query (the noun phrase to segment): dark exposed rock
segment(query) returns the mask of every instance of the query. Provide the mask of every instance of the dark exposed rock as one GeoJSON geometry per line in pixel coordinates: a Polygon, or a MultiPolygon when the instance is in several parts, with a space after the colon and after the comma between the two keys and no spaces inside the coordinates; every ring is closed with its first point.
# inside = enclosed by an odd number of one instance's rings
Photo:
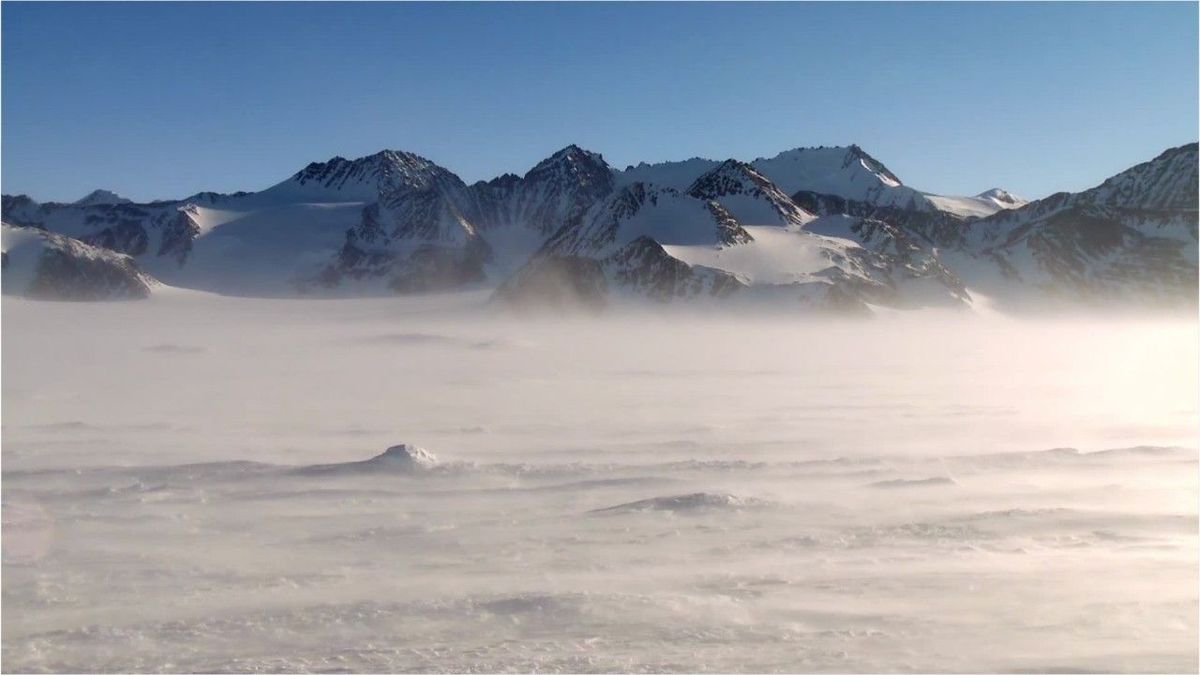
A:
{"type": "MultiPolygon", "coordinates": [[[[150,276],[142,272],[129,256],[92,246],[75,239],[43,231],[29,231],[35,239],[27,237],[15,245],[30,249],[21,255],[32,268],[25,273],[32,278],[24,288],[6,278],[3,291],[7,294],[17,294],[34,299],[80,301],[124,299],[139,299],[148,297],[155,282],[150,276]]],[[[12,250],[5,250],[5,275],[11,271],[12,250]]],[[[9,249],[10,239],[6,237],[5,248],[9,249]]]]}
{"type": "MultiPolygon", "coordinates": [[[[768,205],[775,213],[779,220],[780,224],[799,225],[811,218],[800,206],[749,164],[731,159],[699,177],[688,189],[686,193],[694,197],[719,203],[724,198],[735,196],[744,196],[759,200],[768,205]]],[[[740,217],[735,212],[733,217],[740,217]]]]}
{"type": "Polygon", "coordinates": [[[640,237],[602,261],[602,266],[607,272],[612,284],[626,292],[661,302],[706,296],[724,298],[745,288],[747,284],[728,272],[711,268],[692,266],[668,255],[661,245],[649,237],[640,237]]]}
{"type": "Polygon", "coordinates": [[[500,282],[515,269],[535,280],[557,276],[567,284],[565,294],[592,299],[619,292],[655,300],[740,295],[749,286],[794,285],[806,302],[916,306],[926,302],[964,304],[974,292],[1001,302],[1027,294],[1089,302],[1133,297],[1174,304],[1197,302],[1197,144],[1171,149],[1079,194],[1060,193],[1029,204],[995,188],[970,201],[924,194],[905,185],[860,147],[798,149],[752,163],[695,161],[633,167],[646,180],[656,177],[686,190],[639,182],[615,173],[602,156],[571,144],[520,175],[507,174],[468,186],[451,172],[415,154],[388,150],[355,160],[337,158],[310,165],[283,183],[260,193],[198,193],[184,200],[135,204],[103,190],[73,204],[39,203],[23,195],[3,196],[3,215],[10,224],[48,230],[99,248],[129,254],[172,283],[205,287],[190,270],[207,270],[208,260],[189,267],[196,249],[215,239],[220,247],[242,245],[239,235],[266,221],[282,229],[277,213],[299,219],[296,241],[315,242],[326,262],[312,260],[315,250],[292,242],[286,230],[244,240],[286,248],[234,260],[271,259],[300,290],[337,289],[354,281],[397,292],[421,292],[500,282]],[[764,252],[724,252],[770,240],[824,257],[830,269],[806,254],[790,258],[804,269],[756,271],[764,252]],[[345,230],[346,204],[363,204],[359,222],[345,230]],[[782,226],[804,243],[751,226],[782,226]],[[323,227],[325,217],[336,218],[335,243],[331,244],[323,227]],[[983,218],[962,214],[985,213],[997,205],[1014,207],[983,218]],[[203,207],[225,212],[208,221],[203,207]],[[729,268],[724,270],[689,264],[688,260],[729,268]],[[280,208],[259,222],[253,214],[280,208]]]}
{"type": "Polygon", "coordinates": [[[388,286],[397,292],[406,293],[446,290],[483,282],[486,278],[483,267],[490,254],[487,244],[481,238],[472,238],[465,247],[445,247],[434,244],[422,244],[399,265],[388,286]]]}

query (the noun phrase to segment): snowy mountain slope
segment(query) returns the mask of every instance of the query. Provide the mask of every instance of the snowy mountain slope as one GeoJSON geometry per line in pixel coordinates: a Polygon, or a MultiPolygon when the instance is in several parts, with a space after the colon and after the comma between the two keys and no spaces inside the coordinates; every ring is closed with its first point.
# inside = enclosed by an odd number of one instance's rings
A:
{"type": "Polygon", "coordinates": [[[480,216],[485,227],[519,226],[533,229],[545,235],[549,235],[563,226],[577,221],[588,208],[612,192],[615,185],[614,172],[600,154],[585,150],[575,145],[571,145],[558,151],[532,168],[520,179],[501,177],[496,184],[488,183],[477,184],[477,190],[481,195],[480,203],[488,206],[480,216]]]}
{"type": "Polygon", "coordinates": [[[1078,194],[1062,193],[966,225],[965,244],[955,257],[968,283],[1001,294],[1017,291],[1033,291],[1053,297],[1104,300],[1119,298],[1143,301],[1196,301],[1197,253],[1197,143],[1170,149],[1150,161],[1138,165],[1078,194]]]}
{"type": "Polygon", "coordinates": [[[706,296],[723,297],[745,285],[735,276],[719,270],[690,265],[666,253],[663,243],[721,249],[751,240],[748,233],[720,204],[667,188],[635,183],[623,187],[588,210],[577,224],[561,227],[537,253],[496,291],[495,298],[511,306],[528,307],[540,303],[556,307],[601,305],[612,293],[664,301],[706,296]],[[558,284],[571,291],[565,295],[551,289],[558,284]]]}
{"type": "Polygon", "coordinates": [[[904,185],[896,175],[857,145],[846,147],[800,148],[783,152],[771,158],[758,158],[752,165],[790,195],[802,190],[870,203],[879,207],[891,207],[915,211],[939,211],[965,218],[985,216],[1023,203],[1019,199],[997,188],[973,197],[944,196],[920,191],[904,185]]]}
{"type": "Polygon", "coordinates": [[[387,219],[388,212],[376,202],[365,206],[353,204],[358,222],[346,230],[339,246],[332,256],[321,261],[314,259],[319,265],[312,273],[295,275],[293,281],[299,290],[306,293],[339,290],[343,292],[414,292],[452,288],[485,281],[484,267],[492,254],[488,245],[469,222],[460,219],[449,227],[425,231],[423,236],[416,236],[390,224],[387,219]]]}
{"type": "Polygon", "coordinates": [[[635,183],[624,187],[588,211],[578,226],[561,228],[548,239],[542,250],[561,255],[575,255],[604,256],[640,237],[649,236],[661,243],[705,245],[715,247],[749,240],[749,236],[736,219],[718,203],[666,188],[635,183]]]}
{"type": "Polygon", "coordinates": [[[970,197],[950,197],[914,190],[859,147],[800,148],[750,162],[695,159],[613,170],[600,155],[571,144],[526,171],[468,185],[452,172],[413,153],[389,150],[353,160],[338,157],[308,166],[263,192],[198,193],[181,200],[137,204],[100,190],[73,204],[39,203],[22,195],[2,197],[4,221],[69,236],[86,244],[133,256],[141,267],[169,284],[238,295],[355,294],[418,292],[475,286],[519,286],[505,280],[601,277],[608,292],[662,300],[690,297],[767,296],[852,305],[970,304],[972,288],[988,296],[1117,297],[1127,293],[1195,302],[1190,280],[1196,267],[1196,144],[1173,149],[1077,195],[1063,193],[1029,204],[998,188],[970,197]]]}
{"type": "Polygon", "coordinates": [[[450,172],[412,153],[385,151],[354,160],[339,158],[312,164],[264,192],[229,195],[201,193],[185,201],[148,204],[41,205],[22,197],[6,198],[5,213],[22,224],[43,227],[135,256],[170,283],[231,294],[271,295],[320,290],[346,293],[434,289],[474,283],[499,283],[565,225],[578,223],[590,208],[613,191],[613,172],[600,155],[571,145],[536,165],[522,177],[508,176],[469,187],[450,172]]]}
{"type": "Polygon", "coordinates": [[[24,225],[44,228],[131,255],[170,284],[236,295],[286,295],[295,293],[298,282],[319,276],[345,248],[349,230],[361,235],[364,244],[410,252],[428,241],[451,247],[461,246],[476,236],[468,215],[475,207],[474,194],[454,174],[412,153],[385,151],[355,160],[336,158],[324,163],[314,163],[284,181],[262,192],[227,195],[200,193],[184,201],[135,204],[42,205],[22,197],[5,197],[4,216],[24,225]],[[367,204],[378,207],[371,223],[362,216],[367,204]]]}
{"type": "MultiPolygon", "coordinates": [[[[939,211],[961,218],[985,217],[1003,209],[1023,205],[1024,201],[998,188],[970,197],[943,196],[924,192],[903,185],[899,178],[858,146],[852,145],[847,147],[796,148],[769,158],[759,158],[748,164],[789,195],[800,191],[838,197],[875,206],[915,211],[939,211]]],[[[628,168],[617,176],[619,184],[637,181],[684,189],[705,173],[719,166],[719,162],[697,158],[683,161],[640,165],[628,168]]]]}
{"type": "Polygon", "coordinates": [[[1117,210],[1127,213],[1138,212],[1151,215],[1174,212],[1184,214],[1195,213],[1198,208],[1197,184],[1200,171],[1197,143],[1169,149],[1152,160],[1140,164],[1109,178],[1099,185],[1079,193],[1057,193],[1046,198],[1029,203],[1017,209],[999,213],[965,227],[977,245],[987,245],[1020,225],[1044,219],[1056,213],[1073,209],[1091,208],[1117,210]]]}
{"type": "Polygon", "coordinates": [[[649,236],[641,236],[599,258],[555,253],[544,251],[538,253],[500,286],[493,295],[493,302],[521,310],[555,310],[600,309],[614,299],[645,299],[662,303],[685,300],[721,299],[742,291],[749,286],[741,279],[723,270],[688,264],[667,253],[663,246],[649,236]]]}
{"type": "Polygon", "coordinates": [[[100,300],[139,299],[148,297],[157,282],[139,269],[129,256],[89,245],[72,238],[37,229],[3,224],[2,229],[2,284],[4,294],[51,300],[100,300]]]}
{"type": "Polygon", "coordinates": [[[1002,209],[1018,208],[1028,203],[1028,201],[1000,188],[993,188],[984,192],[974,196],[974,199],[987,201],[1002,209]]]}
{"type": "Polygon", "coordinates": [[[1074,201],[1100,206],[1128,209],[1153,210],[1196,211],[1198,205],[1197,182],[1197,144],[1193,143],[1166,150],[1157,157],[1120,173],[1108,179],[1098,186],[1079,194],[1074,201]]]}
{"type": "Polygon", "coordinates": [[[637,182],[665,187],[684,192],[701,176],[719,166],[720,161],[695,157],[687,160],[662,162],[651,164],[644,162],[636,166],[630,166],[614,175],[617,185],[626,185],[637,182]]]}
{"type": "Polygon", "coordinates": [[[964,218],[944,211],[932,210],[917,211],[891,206],[879,206],[863,201],[850,200],[835,196],[803,191],[792,194],[792,200],[803,209],[817,216],[849,216],[885,222],[935,246],[953,248],[963,246],[965,239],[964,218]]]}
{"type": "Polygon", "coordinates": [[[956,279],[928,261],[910,265],[894,253],[865,249],[851,238],[830,236],[807,228],[820,220],[794,203],[780,189],[747,164],[731,160],[711,169],[692,183],[687,193],[640,183],[628,184],[587,213],[579,227],[565,227],[550,238],[531,263],[498,296],[504,298],[521,297],[524,303],[543,291],[521,292],[526,288],[541,289],[548,276],[562,276],[567,269],[583,272],[582,258],[596,262],[594,270],[604,281],[605,292],[662,301],[676,298],[739,295],[789,297],[819,305],[864,307],[867,302],[912,304],[903,286],[912,279],[931,279],[943,289],[937,304],[960,304],[966,297],[956,279]],[[564,259],[557,264],[544,262],[554,258],[564,259]]]}
{"type": "Polygon", "coordinates": [[[343,243],[346,231],[358,221],[362,208],[361,203],[295,203],[236,211],[237,204],[228,204],[225,209],[209,209],[187,204],[181,211],[199,229],[185,264],[176,265],[152,258],[145,261],[146,267],[168,283],[231,295],[281,296],[294,294],[293,279],[317,274],[343,243]]]}
{"type": "Polygon", "coordinates": [[[313,163],[287,180],[254,197],[254,201],[278,204],[313,203],[350,203],[359,205],[378,204],[379,210],[375,223],[382,237],[389,239],[441,241],[452,243],[461,241],[472,233],[475,202],[471,190],[453,173],[427,159],[408,152],[385,150],[376,154],[352,160],[336,157],[324,163],[313,163]]]}
{"type": "Polygon", "coordinates": [[[626,293],[660,302],[706,297],[720,299],[742,290],[748,286],[746,280],[727,270],[688,262],[668,252],[664,246],[651,237],[641,236],[601,261],[602,267],[614,286],[626,293]]]}
{"type": "Polygon", "coordinates": [[[558,280],[572,288],[591,289],[570,304],[596,304],[597,299],[616,295],[645,298],[663,302],[681,298],[724,297],[745,287],[745,282],[727,271],[688,263],[670,254],[666,246],[681,246],[712,250],[734,247],[751,241],[751,236],[720,202],[670,188],[636,183],[625,185],[587,211],[576,225],[564,226],[551,236],[537,254],[496,292],[497,299],[516,306],[530,306],[536,298],[546,298],[554,307],[563,304],[563,297],[546,289],[558,280]]]}
{"type": "Polygon", "coordinates": [[[872,261],[867,270],[894,294],[884,303],[907,307],[968,303],[973,300],[965,285],[955,272],[944,263],[940,250],[922,236],[902,226],[874,218],[832,215],[816,219],[805,226],[807,231],[827,237],[853,242],[861,249],[872,252],[872,261]]]}
{"type": "Polygon", "coordinates": [[[212,206],[202,206],[192,201],[143,204],[41,205],[16,198],[6,201],[5,218],[26,226],[41,228],[80,240],[85,243],[132,256],[142,268],[171,285],[237,295],[286,295],[292,293],[291,279],[297,275],[315,273],[340,247],[347,229],[353,225],[362,206],[351,203],[286,203],[260,195],[216,196],[203,200],[212,206]]]}
{"type": "Polygon", "coordinates": [[[411,153],[387,150],[351,161],[338,157],[323,163],[315,163],[262,194],[273,199],[337,202],[342,219],[338,227],[330,227],[322,231],[321,245],[313,248],[304,265],[295,265],[286,281],[299,292],[337,290],[341,293],[432,290],[480,279],[480,238],[478,230],[478,206],[472,190],[453,173],[424,158],[411,153]]]}
{"type": "Polygon", "coordinates": [[[691,244],[669,244],[663,247],[669,255],[692,265],[700,265],[725,270],[743,279],[749,284],[778,284],[795,283],[830,266],[830,259],[824,255],[827,248],[826,240],[775,227],[758,225],[744,227],[751,239],[739,245],[722,248],[691,244]]]}
{"type": "MultiPolygon", "coordinates": [[[[963,218],[981,218],[989,216],[1001,210],[1015,208],[1026,203],[1019,198],[1014,197],[1010,200],[986,195],[992,190],[973,197],[959,197],[928,194],[923,195],[925,201],[931,205],[933,209],[920,209],[927,211],[931,210],[954,215],[963,218]]],[[[1006,191],[995,189],[996,192],[1001,192],[1008,196],[1006,191]]]]}
{"type": "Polygon", "coordinates": [[[413,194],[437,192],[458,200],[458,207],[463,208],[470,200],[466,186],[456,175],[425,158],[404,151],[384,150],[375,154],[351,160],[337,156],[325,162],[314,162],[284,181],[263,191],[260,196],[277,203],[320,202],[377,202],[390,207],[413,194]]]}
{"type": "MultiPolygon", "coordinates": [[[[1049,299],[1099,301],[1195,302],[1197,153],[1195,144],[1169,150],[1155,159],[1132,168],[1087,191],[1075,194],[1063,193],[994,213],[986,218],[961,220],[949,212],[902,209],[803,191],[793,194],[793,201],[822,217],[809,229],[844,236],[891,259],[893,264],[917,278],[933,278],[950,287],[959,286],[969,298],[971,288],[1010,307],[1049,299]],[[845,218],[840,222],[830,217],[839,213],[845,218]]],[[[1022,201],[998,190],[990,190],[979,197],[1015,205],[1022,201]]]]}
{"type": "Polygon", "coordinates": [[[801,208],[786,194],[751,166],[737,160],[730,159],[702,175],[689,187],[687,193],[696,198],[718,202],[732,215],[743,223],[755,225],[774,225],[797,228],[815,217],[801,208]]]}
{"type": "Polygon", "coordinates": [[[420,172],[393,172],[404,176],[413,173],[425,180],[407,182],[401,190],[389,185],[374,207],[365,207],[360,224],[347,232],[343,247],[318,276],[301,285],[307,290],[337,288],[348,281],[386,286],[400,292],[453,288],[476,283],[497,283],[511,274],[545,242],[547,236],[569,224],[575,224],[590,207],[613,190],[612,171],[600,155],[571,144],[535,166],[522,177],[507,175],[467,187],[445,170],[422,163],[420,172]]]}
{"type": "Polygon", "coordinates": [[[144,260],[161,257],[180,263],[185,259],[200,228],[185,209],[188,204],[177,202],[162,202],[146,204],[136,204],[129,202],[111,202],[60,204],[40,204],[22,195],[12,197],[4,196],[3,211],[5,221],[14,224],[48,230],[144,260]]]}

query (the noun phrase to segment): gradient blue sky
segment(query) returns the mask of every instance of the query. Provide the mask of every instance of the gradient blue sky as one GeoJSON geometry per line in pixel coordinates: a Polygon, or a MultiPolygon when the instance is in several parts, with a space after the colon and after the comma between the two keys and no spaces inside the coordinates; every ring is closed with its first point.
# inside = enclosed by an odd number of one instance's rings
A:
{"type": "Polygon", "coordinates": [[[913,187],[956,195],[1001,186],[1031,198],[1085,187],[1173,146],[1197,140],[1197,4],[943,4],[643,4],[41,3],[2,3],[2,189],[42,200],[73,200],[100,186],[136,199],[179,197],[201,190],[261,189],[281,180],[313,160],[369,154],[385,147],[419,152],[471,181],[509,171],[522,173],[552,151],[573,142],[602,153],[613,166],[698,156],[751,159],[797,146],[859,143],[913,187]]]}

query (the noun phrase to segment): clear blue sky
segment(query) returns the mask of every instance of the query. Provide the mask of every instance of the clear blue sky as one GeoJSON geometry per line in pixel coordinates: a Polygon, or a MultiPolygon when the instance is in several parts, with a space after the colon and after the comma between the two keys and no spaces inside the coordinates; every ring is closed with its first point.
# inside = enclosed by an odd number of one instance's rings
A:
{"type": "Polygon", "coordinates": [[[1175,4],[633,4],[61,3],[2,3],[2,191],[27,193],[41,200],[70,200],[102,186],[136,199],[180,197],[199,190],[263,189],[313,161],[396,148],[423,154],[471,181],[510,171],[522,173],[547,154],[571,142],[600,152],[615,166],[696,156],[751,159],[797,146],[859,143],[913,187],[943,193],[974,193],[998,185],[1028,197],[1085,188],[1164,149],[1197,139],[1197,4],[1175,4]]]}

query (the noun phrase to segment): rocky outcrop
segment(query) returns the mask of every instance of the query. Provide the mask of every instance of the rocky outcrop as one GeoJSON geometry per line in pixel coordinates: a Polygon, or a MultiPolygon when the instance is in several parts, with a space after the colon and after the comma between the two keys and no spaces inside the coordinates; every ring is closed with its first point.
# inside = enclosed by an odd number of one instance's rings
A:
{"type": "Polygon", "coordinates": [[[156,284],[154,279],[141,271],[129,256],[93,246],[71,238],[31,228],[20,228],[3,225],[3,290],[6,295],[19,295],[33,299],[81,301],[148,298],[156,284]]]}

